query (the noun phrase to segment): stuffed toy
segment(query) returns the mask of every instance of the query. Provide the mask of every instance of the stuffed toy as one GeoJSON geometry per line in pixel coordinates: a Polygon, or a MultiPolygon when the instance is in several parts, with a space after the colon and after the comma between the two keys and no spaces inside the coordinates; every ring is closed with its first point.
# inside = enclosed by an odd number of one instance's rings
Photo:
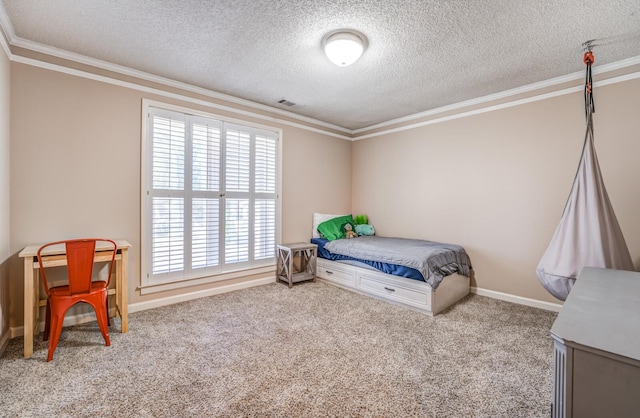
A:
{"type": "Polygon", "coordinates": [[[368,235],[371,236],[375,235],[375,230],[373,225],[369,224],[358,224],[360,225],[356,225],[355,230],[358,236],[368,235]]]}
{"type": "Polygon", "coordinates": [[[345,233],[347,239],[353,238],[357,238],[358,236],[353,230],[352,225],[348,223],[344,225],[345,233]]]}
{"type": "Polygon", "coordinates": [[[366,224],[368,223],[368,219],[366,215],[362,214],[358,215],[355,215],[353,218],[356,225],[356,226],[362,224],[366,224]]]}

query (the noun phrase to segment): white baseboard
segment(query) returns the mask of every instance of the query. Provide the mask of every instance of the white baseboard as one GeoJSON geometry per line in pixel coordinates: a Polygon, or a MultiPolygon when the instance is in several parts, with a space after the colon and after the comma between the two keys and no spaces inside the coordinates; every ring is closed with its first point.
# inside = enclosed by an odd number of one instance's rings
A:
{"type": "MultiPolygon", "coordinates": [[[[129,312],[132,313],[200,298],[247,288],[273,283],[275,279],[272,274],[267,276],[244,282],[193,292],[142,302],[134,303],[129,305],[129,312]]],[[[534,307],[541,309],[557,312],[562,308],[561,304],[546,302],[495,291],[475,287],[471,287],[470,291],[475,294],[509,302],[534,307]]],[[[89,312],[65,317],[64,326],[76,325],[96,320],[94,312],[89,312]]],[[[24,330],[21,325],[20,327],[12,327],[0,340],[0,355],[4,351],[9,339],[22,336],[24,335],[24,330]]],[[[45,328],[43,320],[39,325],[39,332],[45,328]]]]}
{"type": "MultiPolygon", "coordinates": [[[[92,311],[90,312],[81,313],[73,315],[65,316],[63,326],[68,326],[81,324],[93,321],[97,320],[96,319],[95,313],[92,311]]],[[[24,327],[22,326],[10,328],[10,338],[20,337],[24,335],[24,327]]],[[[38,323],[37,332],[39,333],[44,330],[44,319],[38,323]]]]}
{"type": "MultiPolygon", "coordinates": [[[[214,288],[152,300],[151,301],[129,304],[129,313],[141,311],[182,302],[232,291],[271,283],[275,282],[275,278],[273,274],[269,274],[271,275],[244,282],[214,288]]],[[[80,324],[96,320],[94,311],[80,314],[65,316],[63,327],[80,324]]],[[[5,337],[7,341],[11,338],[19,337],[24,335],[24,327],[12,327],[8,333],[0,342],[0,354],[2,351],[2,343],[7,344],[4,341],[5,337]]],[[[44,329],[44,320],[38,324],[38,329],[41,333],[44,329]]]]}
{"type": "Polygon", "coordinates": [[[248,281],[234,284],[226,285],[194,292],[186,293],[148,301],[129,304],[129,312],[131,313],[173,304],[219,294],[252,287],[268,284],[275,282],[275,275],[272,273],[268,274],[270,275],[248,281]]]}
{"type": "Polygon", "coordinates": [[[562,304],[547,302],[523,297],[505,293],[484,289],[475,287],[471,287],[470,292],[482,296],[528,306],[535,307],[541,309],[558,312],[562,309],[562,304]]]}

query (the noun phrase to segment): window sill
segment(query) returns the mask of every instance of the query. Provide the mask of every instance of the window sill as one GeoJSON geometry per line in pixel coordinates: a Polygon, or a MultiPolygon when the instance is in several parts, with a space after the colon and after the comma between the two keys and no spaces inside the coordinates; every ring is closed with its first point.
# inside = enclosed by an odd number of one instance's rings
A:
{"type": "Polygon", "coordinates": [[[269,273],[273,273],[275,280],[275,263],[266,266],[227,272],[211,276],[183,280],[171,282],[167,282],[152,284],[145,284],[138,287],[141,295],[145,295],[150,294],[178,289],[228,280],[251,275],[269,273]]]}

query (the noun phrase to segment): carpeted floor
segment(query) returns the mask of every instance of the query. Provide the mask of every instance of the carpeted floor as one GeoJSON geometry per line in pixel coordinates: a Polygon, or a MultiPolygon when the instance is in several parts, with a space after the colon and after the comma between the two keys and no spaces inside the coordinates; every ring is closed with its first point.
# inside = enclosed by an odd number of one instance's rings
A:
{"type": "Polygon", "coordinates": [[[47,346],[38,336],[33,358],[22,359],[22,338],[13,339],[0,360],[0,417],[43,416],[174,417],[180,416],[265,417],[367,416],[376,417],[549,417],[552,385],[552,343],[548,333],[557,314],[473,295],[469,296],[435,318],[319,282],[299,284],[292,289],[276,283],[132,314],[128,334],[120,334],[118,319],[111,324],[111,347],[104,347],[96,322],[65,328],[52,362],[45,363],[47,346]]]}

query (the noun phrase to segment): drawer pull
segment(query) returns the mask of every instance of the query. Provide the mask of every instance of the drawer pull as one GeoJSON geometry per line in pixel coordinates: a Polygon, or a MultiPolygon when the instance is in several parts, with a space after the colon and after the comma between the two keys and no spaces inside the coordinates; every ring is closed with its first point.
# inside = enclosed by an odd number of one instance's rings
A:
{"type": "Polygon", "coordinates": [[[326,270],[325,271],[328,275],[332,275],[334,273],[332,271],[326,270]]]}
{"type": "Polygon", "coordinates": [[[395,289],[391,288],[385,286],[384,289],[391,292],[395,292],[395,289]]]}

